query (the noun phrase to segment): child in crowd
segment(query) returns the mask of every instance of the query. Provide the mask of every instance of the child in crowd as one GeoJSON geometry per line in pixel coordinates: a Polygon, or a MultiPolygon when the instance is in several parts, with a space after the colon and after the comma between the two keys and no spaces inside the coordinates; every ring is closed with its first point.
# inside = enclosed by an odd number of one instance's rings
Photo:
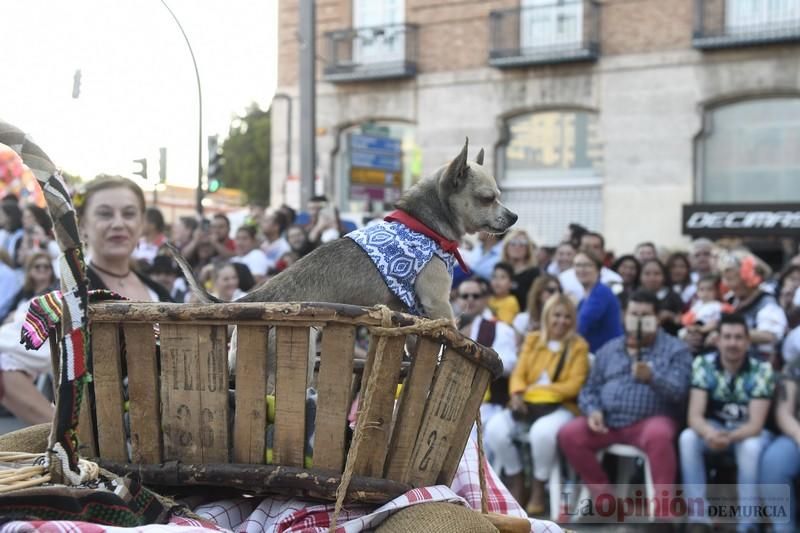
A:
{"type": "Polygon", "coordinates": [[[239,276],[236,267],[231,263],[224,262],[216,265],[214,269],[212,294],[224,301],[231,301],[245,295],[239,288],[239,276]]]}
{"type": "Polygon", "coordinates": [[[520,306],[516,297],[511,293],[512,287],[512,279],[514,274],[513,267],[507,263],[500,262],[496,264],[493,270],[491,282],[491,287],[493,295],[489,298],[488,306],[497,319],[506,323],[511,324],[516,316],[520,311],[520,306]]]}
{"type": "MultiPolygon", "coordinates": [[[[715,330],[723,313],[733,313],[732,305],[720,301],[719,284],[719,278],[715,275],[709,274],[700,278],[697,284],[696,298],[689,311],[683,314],[681,320],[684,327],[694,329],[705,335],[715,330]]],[[[681,337],[685,334],[685,329],[680,332],[681,337]]]]}

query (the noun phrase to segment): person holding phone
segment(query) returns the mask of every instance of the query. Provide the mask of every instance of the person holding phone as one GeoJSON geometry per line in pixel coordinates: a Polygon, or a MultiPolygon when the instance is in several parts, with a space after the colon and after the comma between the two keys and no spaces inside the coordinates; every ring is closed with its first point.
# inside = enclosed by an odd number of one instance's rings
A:
{"type": "Polygon", "coordinates": [[[629,298],[625,313],[625,334],[610,341],[597,351],[595,361],[577,401],[584,416],[572,420],[562,427],[558,435],[560,449],[596,498],[602,494],[612,494],[607,476],[596,457],[597,451],[616,443],[633,445],[647,454],[651,465],[653,482],[666,487],[674,483],[677,470],[677,459],[674,441],[690,385],[692,357],[686,345],[660,328],[657,319],[658,299],[653,293],[638,289],[629,298]]]}

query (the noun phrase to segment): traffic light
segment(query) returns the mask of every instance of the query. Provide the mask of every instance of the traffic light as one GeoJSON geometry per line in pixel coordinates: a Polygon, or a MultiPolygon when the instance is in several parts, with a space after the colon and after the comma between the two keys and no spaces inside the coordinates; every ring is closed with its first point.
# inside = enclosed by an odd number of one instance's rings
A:
{"type": "Polygon", "coordinates": [[[224,161],[221,151],[218,145],[218,137],[215,135],[208,137],[208,166],[207,170],[208,186],[208,192],[213,193],[219,190],[222,184],[222,177],[224,161]]]}
{"type": "Polygon", "coordinates": [[[81,73],[81,69],[77,69],[74,74],[73,82],[72,97],[73,99],[77,99],[79,97],[80,93],[81,73]]]}
{"type": "Polygon", "coordinates": [[[141,165],[141,169],[138,171],[134,172],[134,174],[139,175],[143,178],[141,179],[147,180],[147,159],[136,159],[138,160],[133,160],[134,163],[137,163],[141,165]]]}
{"type": "Polygon", "coordinates": [[[164,146],[159,149],[160,153],[159,164],[159,183],[166,183],[166,176],[167,154],[167,150],[164,146]]]}

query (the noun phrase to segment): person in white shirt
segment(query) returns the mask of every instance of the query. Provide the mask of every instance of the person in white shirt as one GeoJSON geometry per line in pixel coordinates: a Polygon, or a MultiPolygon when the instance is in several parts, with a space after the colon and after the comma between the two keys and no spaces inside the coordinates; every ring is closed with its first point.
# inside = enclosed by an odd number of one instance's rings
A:
{"type": "Polygon", "coordinates": [[[256,283],[263,281],[266,277],[269,266],[269,264],[265,254],[258,246],[255,227],[250,225],[246,225],[238,228],[235,240],[237,256],[231,258],[231,262],[236,262],[241,263],[247,266],[255,279],[256,283]]]}
{"type": "Polygon", "coordinates": [[[558,246],[555,252],[553,261],[550,262],[547,267],[547,273],[554,276],[558,276],[563,272],[571,268],[577,251],[571,241],[563,241],[558,246]]]}
{"type": "MultiPolygon", "coordinates": [[[[577,279],[574,268],[571,268],[559,274],[559,281],[562,287],[563,292],[568,295],[577,303],[585,297],[585,290],[582,284],[577,279]]],[[[582,236],[580,242],[580,249],[587,248],[597,256],[601,258],[605,257],[605,252],[604,247],[605,243],[602,235],[595,232],[589,232],[582,236]]],[[[622,279],[620,275],[612,270],[604,266],[601,270],[600,275],[600,282],[607,286],[611,286],[617,284],[622,284],[622,279]]]]}
{"type": "Polygon", "coordinates": [[[285,213],[281,211],[271,211],[262,218],[260,227],[265,240],[261,243],[261,249],[265,253],[270,269],[275,268],[275,266],[282,256],[292,249],[286,239],[282,236],[288,227],[288,219],[285,213]]]}

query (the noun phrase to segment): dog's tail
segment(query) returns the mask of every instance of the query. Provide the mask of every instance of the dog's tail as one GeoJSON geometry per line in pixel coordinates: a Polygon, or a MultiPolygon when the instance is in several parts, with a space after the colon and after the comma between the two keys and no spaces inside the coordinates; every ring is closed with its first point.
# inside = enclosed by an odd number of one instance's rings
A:
{"type": "Polygon", "coordinates": [[[186,260],[181,254],[179,250],[172,244],[168,242],[165,244],[168,249],[183,273],[193,293],[198,300],[203,303],[219,303],[222,301],[207,292],[198,281],[195,276],[191,267],[186,260]]]}

